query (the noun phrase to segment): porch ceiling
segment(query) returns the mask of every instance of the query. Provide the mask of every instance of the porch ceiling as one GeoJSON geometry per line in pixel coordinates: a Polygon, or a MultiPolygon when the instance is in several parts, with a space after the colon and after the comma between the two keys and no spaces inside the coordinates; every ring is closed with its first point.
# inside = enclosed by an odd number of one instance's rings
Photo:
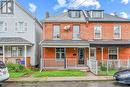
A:
{"type": "Polygon", "coordinates": [[[53,40],[49,41],[42,41],[41,44],[42,47],[74,47],[72,48],[76,47],[74,48],[79,47],[89,47],[89,42],[88,41],[74,40],[66,40],[68,41],[62,40],[53,40]]]}
{"type": "Polygon", "coordinates": [[[20,44],[25,45],[31,45],[33,44],[29,41],[19,37],[1,37],[0,40],[0,45],[6,45],[4,44],[11,45],[22,45],[20,44]]]}
{"type": "Polygon", "coordinates": [[[130,40],[93,40],[95,41],[91,41],[89,42],[91,47],[130,47],[130,40]]]}

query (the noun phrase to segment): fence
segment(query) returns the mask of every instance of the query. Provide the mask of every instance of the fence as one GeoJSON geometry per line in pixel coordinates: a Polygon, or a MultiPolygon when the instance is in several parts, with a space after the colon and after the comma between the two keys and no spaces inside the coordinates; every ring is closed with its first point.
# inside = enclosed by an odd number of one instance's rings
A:
{"type": "Polygon", "coordinates": [[[62,59],[59,60],[55,58],[46,58],[48,59],[44,58],[46,59],[42,60],[41,59],[42,63],[41,61],[42,65],[41,67],[47,69],[52,68],[50,69],[56,68],[57,69],[62,68],[66,68],[77,67],[77,59],[76,58],[72,58],[62,59]]]}
{"type": "Polygon", "coordinates": [[[89,62],[90,71],[97,75],[100,74],[101,71],[106,71],[106,73],[110,73],[108,72],[112,70],[120,71],[118,70],[129,69],[130,67],[130,59],[116,60],[96,60],[90,59],[89,62]]]}

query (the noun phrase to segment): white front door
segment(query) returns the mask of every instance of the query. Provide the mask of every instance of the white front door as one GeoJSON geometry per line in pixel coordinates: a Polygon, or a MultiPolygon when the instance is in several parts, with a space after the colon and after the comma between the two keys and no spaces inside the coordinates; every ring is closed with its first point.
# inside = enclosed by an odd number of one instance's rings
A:
{"type": "Polygon", "coordinates": [[[92,59],[96,60],[96,48],[90,48],[90,59],[92,59]]]}

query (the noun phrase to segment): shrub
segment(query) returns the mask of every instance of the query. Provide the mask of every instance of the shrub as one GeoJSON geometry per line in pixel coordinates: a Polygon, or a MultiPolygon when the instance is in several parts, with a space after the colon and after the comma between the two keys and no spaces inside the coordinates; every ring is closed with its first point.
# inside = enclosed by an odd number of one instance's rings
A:
{"type": "Polygon", "coordinates": [[[103,64],[101,64],[101,66],[100,70],[102,71],[106,71],[107,69],[107,67],[103,64]]]}
{"type": "Polygon", "coordinates": [[[11,72],[20,72],[25,70],[24,66],[18,64],[14,64],[10,63],[11,64],[7,64],[8,70],[11,72]]]}

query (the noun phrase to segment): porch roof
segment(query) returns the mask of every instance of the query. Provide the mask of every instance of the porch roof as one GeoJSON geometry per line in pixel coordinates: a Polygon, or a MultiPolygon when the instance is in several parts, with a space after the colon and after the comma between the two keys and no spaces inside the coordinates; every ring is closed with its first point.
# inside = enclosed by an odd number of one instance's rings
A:
{"type": "Polygon", "coordinates": [[[89,42],[88,41],[78,40],[51,40],[49,41],[42,41],[41,44],[42,47],[76,47],[74,48],[79,47],[89,47],[89,42]]]}
{"type": "Polygon", "coordinates": [[[89,42],[91,47],[116,47],[114,46],[119,47],[130,47],[130,40],[93,40],[95,41],[91,41],[89,42]]]}
{"type": "Polygon", "coordinates": [[[11,44],[9,45],[13,44],[12,45],[18,44],[21,45],[19,44],[27,45],[31,45],[33,44],[29,41],[23,38],[19,37],[0,37],[0,45],[11,44]]]}

